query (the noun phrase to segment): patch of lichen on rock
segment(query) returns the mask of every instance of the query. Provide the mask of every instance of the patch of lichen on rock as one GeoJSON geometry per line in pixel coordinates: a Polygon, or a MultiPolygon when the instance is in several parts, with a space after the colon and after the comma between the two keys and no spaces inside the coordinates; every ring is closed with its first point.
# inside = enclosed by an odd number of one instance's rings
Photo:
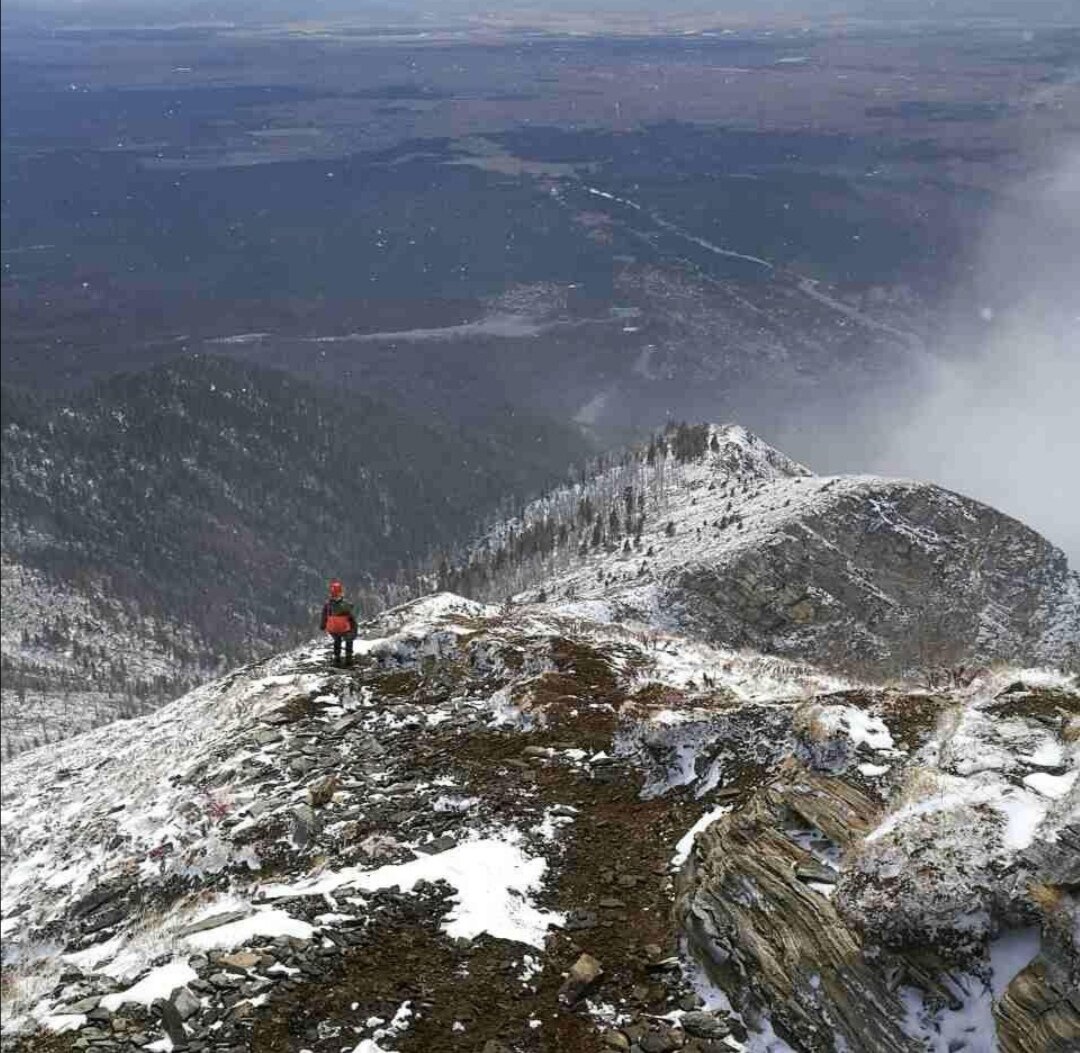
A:
{"type": "Polygon", "coordinates": [[[402,670],[381,675],[374,680],[372,685],[377,694],[386,698],[407,698],[413,696],[419,689],[423,681],[422,676],[418,672],[411,670],[402,670]]]}

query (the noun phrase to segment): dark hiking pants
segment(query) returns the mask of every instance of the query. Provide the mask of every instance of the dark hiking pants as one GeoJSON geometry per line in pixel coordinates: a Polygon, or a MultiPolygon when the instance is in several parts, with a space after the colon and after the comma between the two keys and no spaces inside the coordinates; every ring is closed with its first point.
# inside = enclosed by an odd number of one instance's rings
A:
{"type": "Polygon", "coordinates": [[[344,643],[344,661],[346,666],[352,664],[353,650],[353,636],[350,635],[332,634],[333,656],[334,665],[341,664],[342,652],[342,646],[344,643]]]}

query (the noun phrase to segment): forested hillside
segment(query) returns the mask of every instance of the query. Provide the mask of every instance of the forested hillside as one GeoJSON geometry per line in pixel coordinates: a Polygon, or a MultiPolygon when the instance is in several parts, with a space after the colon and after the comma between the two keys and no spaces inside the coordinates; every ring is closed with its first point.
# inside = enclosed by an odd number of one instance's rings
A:
{"type": "Polygon", "coordinates": [[[465,433],[361,395],[335,393],[272,370],[199,355],[144,372],[116,376],[64,401],[46,401],[6,387],[3,394],[2,542],[5,559],[5,708],[9,716],[25,707],[10,696],[43,700],[64,676],[109,694],[116,709],[142,679],[186,688],[207,667],[252,656],[310,629],[328,577],[340,577],[368,611],[409,590],[412,572],[435,544],[464,540],[508,495],[525,495],[560,476],[585,447],[577,431],[509,414],[498,425],[465,433]]]}

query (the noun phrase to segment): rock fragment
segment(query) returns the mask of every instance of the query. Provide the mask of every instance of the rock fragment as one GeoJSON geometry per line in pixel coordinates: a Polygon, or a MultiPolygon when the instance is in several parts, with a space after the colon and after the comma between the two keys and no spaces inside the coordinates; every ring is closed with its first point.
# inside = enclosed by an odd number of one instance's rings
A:
{"type": "Polygon", "coordinates": [[[188,1045],[188,1036],[179,1012],[173,1003],[164,999],[158,999],[153,1006],[157,1011],[161,1019],[162,1025],[174,1051],[186,1049],[188,1045]]]}
{"type": "Polygon", "coordinates": [[[186,1021],[199,1011],[201,1004],[199,1000],[189,988],[185,986],[176,989],[169,995],[169,1000],[173,1005],[182,1021],[186,1021]]]}
{"type": "Polygon", "coordinates": [[[690,1036],[706,1039],[721,1039],[730,1033],[731,1029],[725,1020],[706,1011],[693,1011],[682,1014],[681,1023],[683,1028],[690,1036]]]}
{"type": "Polygon", "coordinates": [[[565,1004],[569,1005],[578,1001],[592,988],[598,983],[603,973],[601,963],[594,957],[587,953],[582,953],[572,966],[566,980],[560,989],[559,998],[565,1004]]]}
{"type": "Polygon", "coordinates": [[[317,820],[313,810],[308,804],[300,804],[293,809],[292,840],[299,847],[306,847],[314,836],[317,820]]]}
{"type": "Polygon", "coordinates": [[[330,802],[341,784],[337,775],[332,773],[312,782],[307,788],[307,794],[310,805],[314,808],[321,808],[330,802]]]}

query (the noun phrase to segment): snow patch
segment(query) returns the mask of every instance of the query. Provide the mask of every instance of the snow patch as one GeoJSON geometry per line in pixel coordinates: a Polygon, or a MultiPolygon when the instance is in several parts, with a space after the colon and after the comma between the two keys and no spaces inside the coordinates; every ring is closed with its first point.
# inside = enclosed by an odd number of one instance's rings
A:
{"type": "Polygon", "coordinates": [[[670,864],[674,868],[679,868],[687,861],[693,848],[697,835],[702,832],[723,816],[729,813],[732,809],[732,805],[721,805],[701,816],[678,842],[670,864]]]}
{"type": "Polygon", "coordinates": [[[989,951],[992,978],[990,982],[994,999],[1000,999],[1011,982],[1039,953],[1041,942],[1040,933],[1038,927],[1033,926],[1006,932],[990,942],[989,951]]]}
{"type": "Polygon", "coordinates": [[[83,1014],[69,1014],[62,1013],[45,1017],[42,1021],[42,1025],[46,1030],[56,1033],[79,1030],[87,1024],[87,1016],[83,1014]]]}
{"type": "Polygon", "coordinates": [[[824,706],[817,709],[815,715],[816,719],[827,731],[844,733],[856,744],[862,744],[875,751],[888,751],[894,749],[894,743],[890,732],[882,719],[852,706],[824,706]]]}
{"type": "Polygon", "coordinates": [[[1065,797],[1069,792],[1076,781],[1078,774],[1075,770],[1058,776],[1043,772],[1029,774],[1023,780],[1024,784],[1042,796],[1055,800],[1065,797]]]}
{"type": "Polygon", "coordinates": [[[133,986],[125,991],[102,997],[101,1006],[113,1013],[124,1003],[133,1002],[149,1007],[155,1000],[168,998],[172,991],[198,979],[198,975],[188,963],[187,959],[176,959],[171,962],[153,969],[133,986]]]}
{"type": "Polygon", "coordinates": [[[310,939],[314,932],[313,926],[306,922],[296,919],[279,909],[258,911],[246,918],[210,929],[205,930],[183,937],[184,943],[197,950],[228,949],[244,945],[256,937],[269,937],[289,936],[300,939],[310,939]]]}
{"type": "Polygon", "coordinates": [[[532,857],[510,841],[489,838],[467,841],[439,854],[421,856],[411,862],[387,865],[372,871],[350,868],[291,885],[275,886],[265,890],[268,898],[329,893],[344,886],[370,891],[396,887],[405,892],[412,891],[418,882],[445,881],[456,889],[456,901],[442,927],[450,937],[471,940],[481,933],[542,948],[548,927],[562,925],[564,914],[540,910],[531,903],[531,896],[539,890],[547,865],[543,857],[532,857]]]}
{"type": "Polygon", "coordinates": [[[885,774],[890,770],[890,765],[877,765],[869,763],[862,763],[857,766],[859,772],[863,775],[869,778],[875,778],[885,774]]]}

